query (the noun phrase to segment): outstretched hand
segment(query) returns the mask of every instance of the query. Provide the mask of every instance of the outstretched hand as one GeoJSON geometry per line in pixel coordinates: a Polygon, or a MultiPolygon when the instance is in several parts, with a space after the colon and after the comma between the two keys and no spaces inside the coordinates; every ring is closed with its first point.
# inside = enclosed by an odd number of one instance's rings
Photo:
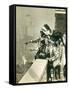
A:
{"type": "Polygon", "coordinates": [[[24,43],[27,45],[28,45],[28,42],[24,43]]]}

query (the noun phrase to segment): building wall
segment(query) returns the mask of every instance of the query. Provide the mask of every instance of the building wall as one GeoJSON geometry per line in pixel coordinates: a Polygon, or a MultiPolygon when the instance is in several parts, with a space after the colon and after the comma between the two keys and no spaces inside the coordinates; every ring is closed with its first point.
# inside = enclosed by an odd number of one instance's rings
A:
{"type": "Polygon", "coordinates": [[[61,14],[56,13],[55,16],[56,19],[55,24],[55,29],[63,33],[67,32],[66,31],[66,14],[63,14],[59,13],[61,14]]]}
{"type": "Polygon", "coordinates": [[[25,63],[23,61],[23,60],[22,56],[23,57],[27,59],[27,61],[32,61],[34,58],[35,53],[36,55],[36,51],[30,51],[30,48],[36,48],[37,46],[37,44],[33,44],[25,45],[24,43],[27,41],[32,40],[30,39],[34,40],[40,37],[40,33],[41,27],[43,27],[44,24],[48,24],[52,30],[54,29],[55,25],[55,10],[50,8],[38,8],[24,7],[18,7],[17,5],[16,10],[16,63],[19,64],[25,63]]]}

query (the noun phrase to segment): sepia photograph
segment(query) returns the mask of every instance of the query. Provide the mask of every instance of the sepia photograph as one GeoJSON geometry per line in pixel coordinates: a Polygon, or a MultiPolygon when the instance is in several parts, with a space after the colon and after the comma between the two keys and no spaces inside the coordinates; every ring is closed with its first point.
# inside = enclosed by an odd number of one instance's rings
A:
{"type": "Polygon", "coordinates": [[[31,6],[16,6],[16,83],[19,84],[36,83],[46,83],[51,82],[49,83],[58,82],[63,82],[67,81],[67,40],[66,42],[67,34],[67,8],[55,7],[49,7],[31,6]]]}

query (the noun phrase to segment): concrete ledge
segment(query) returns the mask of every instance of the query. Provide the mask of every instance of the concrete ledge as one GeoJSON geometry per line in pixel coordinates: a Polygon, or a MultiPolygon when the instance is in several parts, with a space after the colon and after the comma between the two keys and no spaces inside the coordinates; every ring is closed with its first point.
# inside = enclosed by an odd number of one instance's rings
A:
{"type": "Polygon", "coordinates": [[[43,74],[47,65],[47,60],[43,59],[37,59],[32,65],[26,73],[18,83],[26,83],[39,82],[40,81],[43,74]]]}

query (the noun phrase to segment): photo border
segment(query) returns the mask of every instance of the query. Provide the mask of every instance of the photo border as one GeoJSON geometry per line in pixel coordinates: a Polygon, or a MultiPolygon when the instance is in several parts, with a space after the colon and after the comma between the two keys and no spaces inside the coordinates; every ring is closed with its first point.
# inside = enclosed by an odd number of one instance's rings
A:
{"type": "Polygon", "coordinates": [[[68,8],[66,7],[62,7],[52,6],[48,6],[34,5],[25,5],[17,4],[12,5],[15,6],[15,11],[14,9],[15,13],[15,21],[14,19],[15,23],[15,26],[14,24],[15,27],[14,26],[15,29],[14,33],[15,35],[14,41],[15,51],[15,60],[14,65],[15,63],[15,67],[14,70],[15,68],[14,72],[15,70],[14,79],[15,83],[14,81],[15,85],[29,85],[42,84],[47,84],[60,83],[64,83],[68,81],[68,68],[67,55],[68,54],[67,49],[68,46],[67,43],[68,45],[67,40],[67,36],[68,38],[67,31],[67,12],[68,8]],[[27,7],[40,8],[45,8],[58,9],[66,9],[66,81],[60,81],[46,82],[36,82],[32,83],[34,82],[30,83],[16,83],[16,7],[27,7]]]}

